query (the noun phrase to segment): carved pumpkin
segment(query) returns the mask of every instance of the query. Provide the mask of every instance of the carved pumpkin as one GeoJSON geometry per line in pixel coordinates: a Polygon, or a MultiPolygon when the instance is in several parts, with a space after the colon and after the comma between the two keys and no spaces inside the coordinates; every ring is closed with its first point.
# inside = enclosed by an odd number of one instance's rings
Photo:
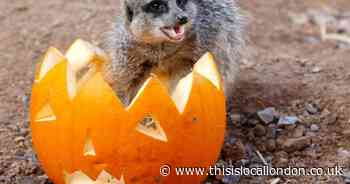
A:
{"type": "Polygon", "coordinates": [[[214,163],[218,157],[224,138],[225,124],[225,103],[221,80],[212,56],[208,54],[202,57],[194,67],[193,72],[180,81],[174,91],[170,94],[164,84],[153,74],[145,83],[129,106],[124,107],[109,85],[104,80],[101,73],[101,63],[108,62],[107,56],[99,49],[79,39],[71,47],[64,57],[56,48],[49,48],[42,62],[38,67],[32,91],[30,114],[33,143],[44,170],[55,184],[81,184],[124,183],[128,184],[169,183],[180,184],[199,183],[204,180],[206,176],[176,176],[174,168],[178,166],[185,167],[203,167],[207,168],[214,163]],[[172,167],[171,174],[166,177],[160,175],[160,168],[164,163],[172,167]]]}

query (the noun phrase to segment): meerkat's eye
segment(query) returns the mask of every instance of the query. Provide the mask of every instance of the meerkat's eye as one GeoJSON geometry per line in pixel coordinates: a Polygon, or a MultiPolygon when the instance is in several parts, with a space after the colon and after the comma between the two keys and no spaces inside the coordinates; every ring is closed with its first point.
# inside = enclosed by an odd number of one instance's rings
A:
{"type": "Polygon", "coordinates": [[[161,0],[155,0],[151,2],[144,6],[144,8],[143,8],[145,12],[157,14],[162,14],[168,12],[168,7],[167,3],[161,0]]]}
{"type": "Polygon", "coordinates": [[[177,5],[182,9],[185,9],[186,3],[187,5],[188,0],[176,0],[177,5]]]}

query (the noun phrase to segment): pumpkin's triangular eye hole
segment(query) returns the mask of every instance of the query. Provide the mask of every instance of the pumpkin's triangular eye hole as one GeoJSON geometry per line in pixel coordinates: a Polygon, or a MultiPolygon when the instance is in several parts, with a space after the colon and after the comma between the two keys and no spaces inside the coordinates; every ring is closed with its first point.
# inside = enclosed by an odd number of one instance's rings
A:
{"type": "Polygon", "coordinates": [[[93,144],[92,140],[90,136],[89,135],[86,139],[84,147],[84,156],[96,156],[96,152],[94,147],[93,144]]]}
{"type": "Polygon", "coordinates": [[[148,115],[140,122],[136,128],[137,131],[153,138],[161,141],[166,142],[168,141],[166,134],[161,126],[157,120],[153,117],[149,115],[148,115]]]}
{"type": "Polygon", "coordinates": [[[35,122],[48,122],[55,121],[56,119],[56,117],[49,103],[48,103],[44,105],[41,109],[36,115],[35,118],[35,122]]]}

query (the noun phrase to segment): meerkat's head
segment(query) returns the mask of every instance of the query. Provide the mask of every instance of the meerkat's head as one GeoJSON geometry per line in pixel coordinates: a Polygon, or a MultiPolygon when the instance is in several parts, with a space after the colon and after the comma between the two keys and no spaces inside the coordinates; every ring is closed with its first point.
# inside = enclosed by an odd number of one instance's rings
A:
{"type": "Polygon", "coordinates": [[[191,28],[191,24],[196,15],[196,5],[190,0],[123,0],[123,6],[126,18],[127,18],[126,23],[127,27],[136,38],[139,42],[140,41],[147,43],[152,43],[173,42],[177,43],[182,41],[186,38],[187,34],[191,28]]]}

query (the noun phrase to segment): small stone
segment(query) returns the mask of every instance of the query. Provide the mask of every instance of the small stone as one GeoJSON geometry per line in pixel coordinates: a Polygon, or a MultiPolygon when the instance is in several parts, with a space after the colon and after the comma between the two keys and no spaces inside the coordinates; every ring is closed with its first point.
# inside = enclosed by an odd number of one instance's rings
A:
{"type": "Polygon", "coordinates": [[[16,150],[14,154],[15,156],[20,157],[24,157],[25,153],[24,151],[20,150],[16,150]]]}
{"type": "Polygon", "coordinates": [[[321,120],[320,116],[312,115],[308,115],[310,116],[303,117],[303,121],[302,122],[307,125],[310,125],[311,127],[311,124],[318,124],[322,121],[321,120]]]}
{"type": "Polygon", "coordinates": [[[303,67],[305,67],[307,63],[307,60],[305,59],[297,59],[296,61],[303,67]]]}
{"type": "Polygon", "coordinates": [[[250,68],[254,67],[254,66],[256,63],[247,59],[242,59],[242,61],[241,62],[244,69],[250,69],[250,68]]]}
{"type": "Polygon", "coordinates": [[[348,150],[343,149],[345,148],[339,148],[337,151],[337,155],[340,157],[349,158],[350,156],[350,151],[348,150]]]}
{"type": "Polygon", "coordinates": [[[14,141],[17,143],[23,142],[25,139],[23,136],[18,136],[20,137],[16,137],[14,141]]]}
{"type": "Polygon", "coordinates": [[[266,130],[264,126],[260,124],[259,124],[255,126],[254,130],[254,134],[259,137],[266,135],[266,130]]]}
{"type": "Polygon", "coordinates": [[[37,178],[42,182],[39,184],[50,184],[51,182],[50,183],[49,179],[47,175],[42,175],[37,178]]]}
{"type": "Polygon", "coordinates": [[[333,124],[337,121],[338,117],[337,115],[338,114],[333,113],[329,114],[329,115],[324,117],[324,119],[323,119],[326,124],[333,124]]]}
{"type": "Polygon", "coordinates": [[[349,49],[350,48],[350,44],[348,43],[338,42],[336,46],[337,49],[349,49]]]}
{"type": "Polygon", "coordinates": [[[274,159],[274,166],[279,167],[285,167],[287,166],[289,162],[288,157],[288,153],[287,153],[284,151],[280,151],[276,153],[275,152],[274,159]]]}
{"type": "Polygon", "coordinates": [[[226,184],[234,184],[239,183],[240,179],[240,175],[225,175],[223,179],[222,180],[223,183],[226,184]]]}
{"type": "Polygon", "coordinates": [[[313,9],[309,9],[307,12],[307,14],[309,18],[310,22],[315,23],[313,24],[319,25],[323,24],[327,22],[335,22],[336,20],[335,16],[326,11],[313,9]]]}
{"type": "Polygon", "coordinates": [[[298,128],[295,128],[292,135],[294,138],[298,138],[303,136],[305,132],[305,127],[303,125],[299,125],[299,126],[296,127],[298,128]]]}
{"type": "Polygon", "coordinates": [[[317,135],[313,132],[308,131],[308,132],[305,133],[305,136],[310,137],[315,137],[317,135]]]}
{"type": "Polygon", "coordinates": [[[242,118],[242,115],[240,114],[231,114],[230,117],[233,123],[234,124],[235,124],[239,122],[241,122],[242,118]]]}
{"type": "Polygon", "coordinates": [[[250,129],[247,135],[247,137],[249,141],[253,141],[255,138],[254,132],[251,128],[251,131],[250,129]]]}
{"type": "Polygon", "coordinates": [[[231,143],[228,143],[224,144],[222,151],[222,154],[225,159],[229,159],[233,161],[236,161],[241,159],[245,159],[246,157],[246,150],[244,145],[240,139],[235,139],[237,140],[231,143]]]}
{"type": "Polygon", "coordinates": [[[320,128],[318,125],[314,124],[312,124],[310,128],[310,130],[314,132],[318,132],[320,128]]]}
{"type": "Polygon", "coordinates": [[[307,147],[311,144],[311,138],[306,136],[298,138],[291,138],[284,141],[281,146],[284,151],[288,152],[292,152],[301,150],[307,147]]]}
{"type": "Polygon", "coordinates": [[[347,129],[343,131],[342,134],[345,136],[350,136],[350,129],[347,129]]]}
{"type": "Polygon", "coordinates": [[[250,119],[247,121],[248,125],[254,126],[258,124],[259,124],[259,120],[255,119],[250,119]]]}
{"type": "Polygon", "coordinates": [[[35,184],[35,181],[30,177],[27,176],[22,178],[21,177],[20,182],[22,184],[35,184]]]}
{"type": "Polygon", "coordinates": [[[338,27],[339,31],[346,33],[350,33],[350,21],[347,19],[341,19],[343,20],[339,20],[338,27]]]}
{"type": "Polygon", "coordinates": [[[294,24],[299,25],[303,25],[307,23],[308,23],[309,20],[306,14],[299,14],[289,13],[288,17],[290,21],[294,24]]]}
{"type": "Polygon", "coordinates": [[[272,139],[269,139],[266,144],[266,149],[271,152],[275,151],[277,143],[276,144],[276,140],[272,139]]]}
{"type": "Polygon", "coordinates": [[[350,171],[344,171],[342,177],[346,180],[350,180],[350,171]]]}
{"type": "Polygon", "coordinates": [[[304,38],[304,42],[310,44],[314,44],[312,45],[317,44],[318,44],[322,41],[321,40],[313,36],[307,36],[304,38]]]}
{"type": "Polygon", "coordinates": [[[319,73],[323,70],[319,67],[315,67],[310,71],[313,73],[319,73]]]}
{"type": "Polygon", "coordinates": [[[296,124],[292,124],[290,125],[284,125],[284,129],[289,131],[293,131],[297,126],[296,124]]]}
{"type": "Polygon", "coordinates": [[[267,130],[267,133],[266,134],[268,138],[273,138],[274,140],[277,136],[277,129],[275,124],[270,124],[267,130]]]}
{"type": "Polygon", "coordinates": [[[298,117],[292,116],[281,116],[278,122],[278,125],[293,125],[300,121],[298,117]]]}
{"type": "Polygon", "coordinates": [[[261,144],[261,142],[265,142],[265,140],[259,140],[261,141],[257,140],[256,140],[255,144],[258,151],[259,150],[261,152],[266,152],[267,149],[265,144],[261,144]]]}
{"type": "Polygon", "coordinates": [[[264,123],[268,124],[272,122],[276,116],[277,114],[276,109],[272,107],[268,108],[267,108],[261,111],[260,111],[257,113],[259,117],[264,123]]]}
{"type": "Polygon", "coordinates": [[[330,115],[331,113],[328,109],[324,109],[321,113],[321,118],[324,118],[330,115]]]}
{"type": "Polygon", "coordinates": [[[314,114],[318,113],[318,109],[313,105],[308,103],[307,105],[306,103],[306,107],[305,107],[308,113],[309,112],[310,114],[314,114]]]}

